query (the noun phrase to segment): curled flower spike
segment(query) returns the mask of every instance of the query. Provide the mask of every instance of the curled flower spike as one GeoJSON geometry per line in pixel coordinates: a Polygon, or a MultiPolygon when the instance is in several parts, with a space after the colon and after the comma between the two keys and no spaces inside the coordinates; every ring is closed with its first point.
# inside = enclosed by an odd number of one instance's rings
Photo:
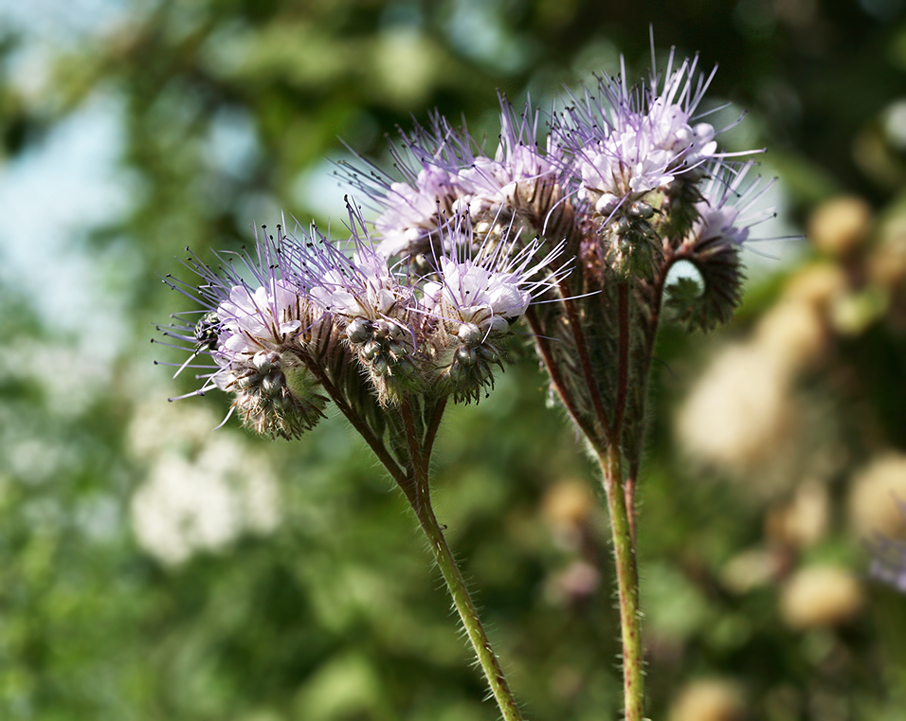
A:
{"type": "Polygon", "coordinates": [[[207,354],[214,363],[198,378],[204,381],[202,387],[190,395],[201,394],[216,387],[234,395],[231,412],[238,411],[245,425],[258,433],[292,439],[314,426],[322,417],[327,400],[319,391],[319,385],[299,358],[300,337],[313,323],[308,302],[281,274],[280,243],[286,239],[278,230],[278,240],[256,238],[256,258],[240,254],[245,273],[236,272],[233,258],[221,256],[224,263],[217,272],[191,256],[187,264],[203,281],[196,289],[174,280],[164,279],[167,283],[200,303],[204,309],[200,320],[193,325],[190,314],[175,314],[176,322],[162,329],[165,335],[190,344],[191,360],[201,354],[207,354]],[[244,280],[242,275],[249,275],[263,284],[255,287],[244,280]]]}
{"type": "Polygon", "coordinates": [[[755,163],[749,162],[738,168],[726,166],[714,169],[708,182],[702,190],[702,200],[695,204],[695,219],[689,232],[680,239],[668,239],[674,245],[671,255],[673,262],[686,259],[696,268],[701,278],[701,286],[692,279],[682,278],[667,288],[667,307],[671,309],[675,319],[684,324],[691,330],[708,330],[728,321],[740,301],[744,277],[739,256],[743,244],[748,238],[752,227],[774,215],[773,211],[750,212],[753,206],[771,186],[773,182],[761,183],[760,178],[749,181],[746,176],[755,163]]]}
{"type": "Polygon", "coordinates": [[[420,392],[424,384],[423,373],[413,357],[418,350],[421,316],[415,312],[416,302],[413,289],[406,281],[406,277],[395,272],[388,264],[387,259],[377,252],[369,237],[360,211],[349,205],[351,238],[345,244],[352,257],[331,243],[321,248],[320,262],[310,262],[298,270],[305,281],[311,302],[331,318],[337,332],[341,334],[364,368],[370,374],[382,405],[392,402],[403,392],[420,392]]]}
{"type": "Polygon", "coordinates": [[[568,262],[557,268],[550,267],[563,253],[564,243],[560,243],[541,258],[537,257],[544,244],[539,238],[520,246],[518,232],[505,232],[500,239],[489,234],[476,248],[471,223],[466,215],[461,221],[445,226],[444,232],[453,237],[443,244],[454,250],[436,259],[436,280],[427,281],[423,287],[425,312],[438,322],[431,344],[434,359],[443,379],[450,384],[455,401],[478,401],[482,388],[493,387],[492,365],[502,366],[503,342],[511,332],[511,325],[524,314],[532,301],[555,286],[571,269],[568,262]]]}
{"type": "Polygon", "coordinates": [[[707,75],[697,75],[697,58],[685,61],[674,71],[674,52],[671,51],[662,87],[661,79],[653,71],[649,83],[630,89],[626,83],[625,65],[617,78],[598,78],[597,97],[587,89],[581,99],[569,94],[573,104],[560,118],[558,133],[573,159],[575,176],[578,180],[578,196],[588,202],[599,217],[610,218],[620,208],[642,198],[651,191],[666,188],[679,178],[690,174],[708,161],[722,161],[734,154],[719,151],[715,139],[719,132],[713,126],[697,117],[696,113],[716,70],[707,75]]]}

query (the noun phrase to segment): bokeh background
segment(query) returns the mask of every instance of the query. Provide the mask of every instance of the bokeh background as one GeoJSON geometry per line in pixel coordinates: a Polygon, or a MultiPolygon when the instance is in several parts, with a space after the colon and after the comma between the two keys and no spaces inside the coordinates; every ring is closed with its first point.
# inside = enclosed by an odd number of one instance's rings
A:
{"type": "MultiPolygon", "coordinates": [[[[147,340],[186,300],[160,283],[160,274],[179,274],[186,245],[203,259],[251,241],[251,224],[341,217],[343,195],[333,165],[355,152],[382,164],[390,136],[437,108],[495,142],[496,90],[547,106],[560,89],[618,69],[621,52],[634,78],[650,66],[649,25],[661,59],[671,46],[718,69],[711,97],[749,114],[725,139],[731,147],[769,147],[761,173],[780,177],[770,197],[780,217],[754,230],[757,237],[807,236],[747,247],[750,286],[733,326],[707,338],[664,331],[658,351],[639,525],[651,718],[673,721],[906,720],[906,596],[869,576],[873,541],[906,533],[899,500],[906,500],[906,25],[903,0],[304,0],[8,0],[0,7],[0,718],[37,720],[468,721],[496,719],[405,500],[340,418],[332,417],[296,443],[254,439],[233,421],[215,432],[229,402],[214,396],[167,403],[166,397],[193,390],[192,375],[152,364],[185,357],[147,340]]],[[[551,721],[617,718],[620,702],[619,651],[606,523],[592,473],[561,411],[548,407],[545,385],[530,352],[518,349],[489,401],[449,412],[436,452],[436,503],[529,719],[551,721]]]]}

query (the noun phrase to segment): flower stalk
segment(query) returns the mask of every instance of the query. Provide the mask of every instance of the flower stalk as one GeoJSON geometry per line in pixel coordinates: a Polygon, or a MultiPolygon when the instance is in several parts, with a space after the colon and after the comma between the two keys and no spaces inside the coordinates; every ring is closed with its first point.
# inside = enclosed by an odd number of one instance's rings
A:
{"type": "Polygon", "coordinates": [[[440,569],[477,659],[505,721],[522,721],[522,716],[499,662],[483,626],[460,570],[435,515],[431,502],[426,447],[419,445],[415,436],[410,409],[405,405],[401,409],[410,445],[412,462],[411,492],[410,503],[425,534],[435,561],[440,569]]]}
{"type": "Polygon", "coordinates": [[[432,256],[434,269],[416,277],[403,264],[388,264],[371,242],[362,218],[351,205],[349,254],[313,229],[296,237],[284,233],[259,239],[253,255],[240,256],[246,267],[238,272],[226,257],[217,272],[192,257],[188,265],[202,280],[196,288],[166,277],[165,283],[202,303],[201,321],[193,322],[199,313],[175,315],[176,321],[161,329],[167,337],[187,344],[191,359],[180,366],[177,375],[200,355],[213,362],[199,378],[205,380],[196,395],[217,388],[233,394],[235,410],[250,429],[276,437],[294,439],[319,421],[328,402],[332,402],[374,453],[403,492],[427,538],[480,665],[505,721],[522,721],[522,717],[431,504],[430,459],[447,402],[477,403],[493,387],[495,371],[502,368],[511,327],[533,302],[566,272],[565,267],[547,269],[562,254],[562,245],[538,254],[541,244],[535,241],[512,247],[517,236],[495,237],[474,243],[472,228],[461,219],[439,230],[432,256]]]}
{"type": "Polygon", "coordinates": [[[524,721],[498,660],[485,631],[458,566],[435,516],[425,488],[422,502],[416,512],[421,527],[427,537],[436,562],[442,573],[468,637],[497,704],[505,721],[524,721]]]}
{"type": "Polygon", "coordinates": [[[641,617],[639,601],[639,581],[634,528],[634,510],[623,473],[623,465],[618,448],[611,446],[599,457],[611,523],[621,623],[625,721],[644,721],[644,663],[641,633],[641,617]]]}

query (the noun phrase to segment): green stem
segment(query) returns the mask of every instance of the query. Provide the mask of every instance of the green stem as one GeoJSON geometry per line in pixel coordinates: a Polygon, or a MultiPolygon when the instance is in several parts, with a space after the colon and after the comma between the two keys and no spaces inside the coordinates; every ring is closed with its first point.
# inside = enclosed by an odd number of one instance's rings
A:
{"type": "Polygon", "coordinates": [[[606,452],[599,456],[611,520],[618,588],[622,636],[625,715],[625,721],[644,721],[644,698],[643,679],[644,665],[641,635],[641,620],[639,608],[639,580],[631,516],[633,509],[627,505],[623,485],[622,462],[619,449],[611,445],[606,452]]]}
{"type": "Polygon", "coordinates": [[[524,721],[479,617],[457,563],[447,543],[441,527],[436,518],[431,504],[428,472],[429,458],[425,448],[421,446],[415,433],[415,424],[408,401],[403,401],[400,408],[410,448],[410,456],[414,473],[414,498],[406,493],[426,536],[435,559],[440,568],[464,627],[505,721],[524,721]]]}
{"type": "Polygon", "coordinates": [[[436,561],[441,570],[465,629],[505,721],[524,721],[522,716],[478,615],[458,566],[434,514],[430,502],[423,502],[417,510],[419,521],[428,539],[436,561]]]}

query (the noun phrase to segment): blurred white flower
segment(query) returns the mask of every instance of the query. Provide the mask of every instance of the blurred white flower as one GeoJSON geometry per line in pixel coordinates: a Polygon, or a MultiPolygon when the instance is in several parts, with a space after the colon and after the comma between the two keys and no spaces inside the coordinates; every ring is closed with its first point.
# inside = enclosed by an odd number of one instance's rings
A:
{"type": "Polygon", "coordinates": [[[146,551],[168,565],[176,565],[188,560],[195,552],[221,550],[244,533],[266,533],[272,531],[280,522],[280,493],[269,464],[232,439],[222,435],[213,439],[192,459],[172,453],[161,456],[143,485],[136,491],[131,504],[132,523],[139,543],[146,551]]]}

